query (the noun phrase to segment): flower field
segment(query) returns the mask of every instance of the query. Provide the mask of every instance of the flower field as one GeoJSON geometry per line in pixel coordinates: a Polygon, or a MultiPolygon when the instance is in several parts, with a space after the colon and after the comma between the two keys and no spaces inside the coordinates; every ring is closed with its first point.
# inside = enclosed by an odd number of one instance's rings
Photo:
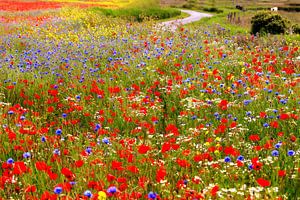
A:
{"type": "Polygon", "coordinates": [[[248,35],[234,35],[220,26],[204,26],[193,29],[180,27],[174,32],[155,28],[155,22],[150,20],[142,23],[130,22],[116,18],[100,17],[88,9],[70,8],[54,9],[59,2],[47,2],[50,10],[19,13],[3,13],[0,30],[0,165],[0,199],[52,199],[141,199],[188,200],[211,199],[297,199],[300,195],[300,144],[299,140],[300,114],[300,41],[287,41],[281,36],[259,37],[248,35]]]}
{"type": "Polygon", "coordinates": [[[20,12],[25,11],[41,10],[56,9],[68,6],[69,7],[79,7],[83,8],[96,6],[105,7],[117,7],[126,5],[132,1],[134,1],[135,0],[121,1],[118,0],[114,1],[109,1],[111,0],[103,1],[87,1],[65,0],[46,0],[42,1],[30,0],[0,0],[0,11],[20,12]]]}

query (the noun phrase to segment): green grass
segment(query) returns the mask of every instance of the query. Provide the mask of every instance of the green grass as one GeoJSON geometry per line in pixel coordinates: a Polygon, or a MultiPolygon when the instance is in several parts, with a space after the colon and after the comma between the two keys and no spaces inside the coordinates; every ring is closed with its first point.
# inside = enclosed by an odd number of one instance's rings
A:
{"type": "Polygon", "coordinates": [[[186,13],[182,12],[181,13],[181,14],[177,16],[165,19],[157,20],[157,22],[163,22],[173,20],[181,19],[189,17],[190,15],[186,13]]]}
{"type": "Polygon", "coordinates": [[[106,16],[113,17],[118,17],[128,19],[135,21],[141,22],[148,18],[159,20],[173,18],[181,15],[181,11],[177,9],[171,8],[154,8],[156,7],[149,8],[143,9],[145,8],[132,8],[112,9],[107,9],[96,7],[92,8],[91,9],[91,10],[97,13],[102,14],[106,16]]]}
{"type": "MultiPolygon", "coordinates": [[[[204,18],[197,22],[196,22],[186,25],[186,27],[191,28],[196,28],[202,26],[206,26],[219,25],[224,28],[228,30],[233,34],[241,33],[245,33],[245,34],[250,32],[250,27],[244,26],[240,24],[234,23],[229,22],[227,19],[228,11],[224,11],[226,12],[220,14],[216,14],[213,16],[209,18],[204,18]]],[[[241,14],[241,12],[237,12],[237,13],[241,14]]]]}
{"type": "MultiPolygon", "coordinates": [[[[197,22],[191,23],[192,24],[187,24],[186,27],[194,29],[203,26],[211,26],[218,25],[227,30],[230,30],[231,35],[232,34],[247,34],[251,32],[251,18],[258,12],[256,11],[251,11],[243,12],[236,10],[226,9],[225,8],[223,13],[215,13],[213,17],[208,18],[204,18],[197,22]],[[234,20],[230,22],[227,17],[230,12],[232,13],[235,12],[236,14],[235,20],[234,20]]],[[[297,13],[293,12],[293,13],[281,11],[278,13],[287,19],[291,22],[290,24],[300,23],[300,13],[297,13]]],[[[286,35],[285,38],[291,40],[291,38],[294,40],[300,41],[300,36],[298,35],[286,35]]],[[[199,12],[203,12],[202,10],[199,12]]]]}
{"type": "Polygon", "coordinates": [[[299,1],[297,0],[237,0],[239,1],[226,0],[181,0],[182,4],[188,6],[203,6],[222,7],[230,7],[230,6],[234,7],[236,4],[241,5],[248,7],[257,7],[266,6],[270,7],[279,6],[287,6],[291,7],[292,6],[297,6],[294,4],[299,4],[299,1]]]}

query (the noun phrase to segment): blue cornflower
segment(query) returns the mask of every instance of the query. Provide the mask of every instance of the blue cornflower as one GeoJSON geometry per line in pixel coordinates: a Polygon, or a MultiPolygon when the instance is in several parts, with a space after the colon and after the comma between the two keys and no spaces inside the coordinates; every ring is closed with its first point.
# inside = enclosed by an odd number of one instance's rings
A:
{"type": "Polygon", "coordinates": [[[276,144],[275,145],[276,150],[277,149],[281,147],[282,143],[280,142],[276,144]]]}
{"type": "Polygon", "coordinates": [[[102,141],[104,144],[109,144],[110,142],[108,138],[103,138],[102,141]]]}
{"type": "Polygon", "coordinates": [[[60,155],[60,150],[58,149],[54,149],[53,154],[58,155],[60,155]]]}
{"type": "Polygon", "coordinates": [[[117,188],[114,186],[112,186],[108,188],[107,191],[109,193],[113,194],[117,192],[117,188]]]}
{"type": "Polygon", "coordinates": [[[244,100],[244,105],[246,106],[248,105],[253,101],[249,100],[244,100]]]}
{"type": "Polygon", "coordinates": [[[295,151],[291,150],[288,150],[287,155],[290,156],[294,156],[295,155],[295,151]]]}
{"type": "Polygon", "coordinates": [[[61,129],[57,129],[55,132],[55,134],[59,136],[60,135],[62,134],[62,130],[61,129]]]}
{"type": "Polygon", "coordinates": [[[248,168],[249,170],[253,170],[253,165],[251,164],[247,166],[249,167],[248,168]]]}
{"type": "Polygon", "coordinates": [[[279,156],[279,151],[277,150],[273,150],[271,153],[272,156],[279,156]]]}
{"type": "Polygon", "coordinates": [[[20,118],[20,120],[24,120],[25,118],[26,117],[22,115],[20,118]]]}
{"type": "Polygon", "coordinates": [[[192,120],[198,119],[196,118],[198,117],[194,115],[193,117],[192,115],[192,120]]]}
{"type": "Polygon", "coordinates": [[[23,158],[30,158],[31,156],[30,152],[27,152],[23,153],[23,158]]]}
{"type": "Polygon", "coordinates": [[[265,127],[269,127],[269,124],[268,123],[264,123],[263,126],[265,127]]]}
{"type": "Polygon", "coordinates": [[[76,182],[74,181],[70,181],[72,182],[69,182],[72,186],[76,184],[76,182]]]}
{"type": "Polygon", "coordinates": [[[100,124],[96,124],[95,129],[94,127],[94,131],[98,131],[101,127],[101,125],[100,124]]]}
{"type": "Polygon", "coordinates": [[[90,190],[86,190],[84,193],[84,197],[85,196],[89,198],[91,198],[93,196],[91,191],[90,190]]]}
{"type": "Polygon", "coordinates": [[[183,182],[185,186],[186,185],[188,184],[188,180],[184,180],[183,182]]]}
{"type": "Polygon", "coordinates": [[[231,158],[228,156],[226,156],[224,160],[226,163],[231,162],[231,158]]]}
{"type": "Polygon", "coordinates": [[[44,136],[42,136],[41,139],[42,142],[46,142],[46,137],[44,136]]]}
{"type": "Polygon", "coordinates": [[[244,156],[240,155],[237,157],[237,160],[242,161],[244,160],[244,156]]]}
{"type": "Polygon", "coordinates": [[[64,112],[62,115],[63,118],[66,118],[67,116],[66,112],[65,114],[64,112]]]}
{"type": "Polygon", "coordinates": [[[287,102],[287,100],[285,99],[281,99],[280,102],[282,104],[286,104],[287,102]]]}
{"type": "Polygon", "coordinates": [[[57,194],[61,194],[63,190],[62,187],[55,187],[54,189],[54,193],[57,194]]]}
{"type": "Polygon", "coordinates": [[[10,115],[14,114],[14,111],[10,111],[12,110],[8,111],[9,116],[10,115]]]}
{"type": "Polygon", "coordinates": [[[15,161],[11,158],[10,157],[7,161],[7,164],[13,164],[14,162],[15,161]]]}
{"type": "Polygon", "coordinates": [[[87,147],[85,151],[86,151],[87,154],[91,154],[92,152],[92,148],[91,147],[87,147]]]}
{"type": "Polygon", "coordinates": [[[148,198],[151,199],[156,199],[157,195],[157,194],[151,191],[151,192],[148,193],[148,198]]]}

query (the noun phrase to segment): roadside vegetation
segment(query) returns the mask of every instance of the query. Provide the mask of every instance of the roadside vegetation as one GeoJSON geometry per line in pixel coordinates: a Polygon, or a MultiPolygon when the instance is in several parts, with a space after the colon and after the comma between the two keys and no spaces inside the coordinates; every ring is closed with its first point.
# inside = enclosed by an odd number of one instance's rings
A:
{"type": "Polygon", "coordinates": [[[133,8],[129,8],[113,9],[109,9],[97,7],[90,8],[93,12],[101,14],[105,16],[112,17],[118,17],[123,18],[128,20],[132,20],[136,21],[141,22],[148,19],[162,20],[163,19],[173,18],[181,15],[181,11],[179,9],[171,8],[161,8],[157,7],[137,8],[139,7],[133,8]]]}
{"type": "MultiPolygon", "coordinates": [[[[198,1],[192,0],[182,1],[181,7],[196,10],[203,12],[210,12],[214,14],[214,16],[210,18],[204,18],[198,22],[191,24],[185,26],[193,29],[197,26],[210,26],[218,24],[220,26],[231,32],[233,34],[238,33],[247,34],[254,33],[252,29],[253,25],[252,21],[255,15],[257,15],[262,12],[269,12],[268,16],[276,15],[280,18],[282,18],[282,22],[276,22],[282,24],[284,31],[282,32],[286,33],[285,37],[291,40],[298,40],[300,39],[299,35],[297,35],[300,22],[300,12],[296,12],[300,5],[292,1],[249,1],[239,1],[237,4],[232,1],[226,0],[219,0],[214,1],[210,0],[202,0],[198,1]],[[269,9],[275,5],[281,6],[279,11],[271,14],[269,9]],[[241,6],[240,9],[236,9],[236,5],[241,6]]],[[[273,31],[265,31],[265,33],[270,33],[273,31]]]]}

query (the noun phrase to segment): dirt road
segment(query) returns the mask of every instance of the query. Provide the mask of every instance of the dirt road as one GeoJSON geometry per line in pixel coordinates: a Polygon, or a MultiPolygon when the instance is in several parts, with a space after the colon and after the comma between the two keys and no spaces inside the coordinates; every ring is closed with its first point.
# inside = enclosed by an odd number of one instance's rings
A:
{"type": "Polygon", "coordinates": [[[180,19],[169,21],[163,22],[158,24],[160,25],[157,26],[161,27],[165,29],[171,29],[169,30],[175,31],[179,25],[184,24],[186,24],[194,22],[200,20],[200,19],[205,17],[209,17],[213,16],[211,14],[196,12],[198,11],[186,10],[182,10],[180,11],[189,14],[190,16],[186,18],[182,19],[180,19]]]}

